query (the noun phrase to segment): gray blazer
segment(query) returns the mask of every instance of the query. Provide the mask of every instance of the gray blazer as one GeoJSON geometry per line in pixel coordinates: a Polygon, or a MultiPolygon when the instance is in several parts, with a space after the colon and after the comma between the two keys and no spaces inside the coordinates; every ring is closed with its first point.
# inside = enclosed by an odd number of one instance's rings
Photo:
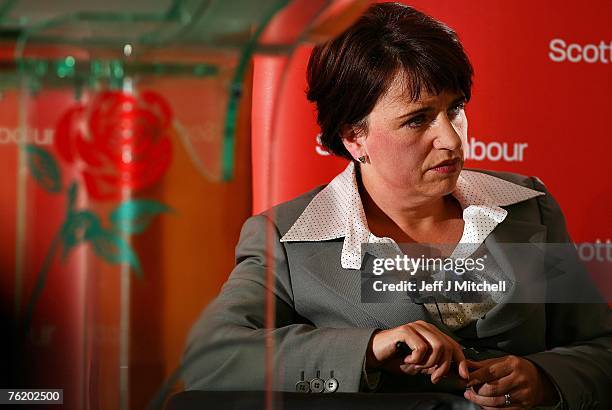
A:
{"type": "MultiPolygon", "coordinates": [[[[418,320],[432,321],[427,310],[417,304],[360,303],[360,276],[358,271],[341,268],[340,257],[342,239],[320,242],[280,242],[280,238],[286,233],[322,186],[312,191],[246,220],[236,250],[236,266],[218,296],[207,308],[190,332],[184,357],[182,374],[187,390],[263,390],[265,386],[265,343],[266,271],[272,276],[275,283],[269,300],[275,308],[275,325],[267,340],[273,342],[273,366],[269,368],[275,390],[295,391],[297,381],[315,378],[329,379],[332,371],[340,392],[360,391],[366,348],[373,332],[418,320]]],[[[485,356],[512,354],[526,357],[546,372],[561,392],[564,407],[572,409],[593,408],[612,409],[612,316],[607,304],[515,303],[510,299],[493,308],[485,317],[455,332],[445,328],[440,328],[465,346],[473,346],[485,356]]],[[[515,183],[547,194],[505,207],[509,215],[485,240],[484,245],[494,253],[499,243],[569,243],[570,239],[560,207],[539,180],[514,174],[482,171],[515,183]]],[[[427,377],[383,375],[379,386],[382,391],[436,390],[427,377]]],[[[515,255],[498,255],[505,272],[528,270],[529,261],[515,255]]]]}

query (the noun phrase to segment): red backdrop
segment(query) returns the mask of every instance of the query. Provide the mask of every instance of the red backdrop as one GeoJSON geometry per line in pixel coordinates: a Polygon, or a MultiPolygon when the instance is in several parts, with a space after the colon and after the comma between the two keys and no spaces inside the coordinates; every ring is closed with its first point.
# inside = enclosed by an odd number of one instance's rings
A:
{"type": "MultiPolygon", "coordinates": [[[[574,242],[587,244],[578,245],[583,260],[596,263],[604,261],[609,267],[612,214],[608,208],[611,198],[609,178],[612,175],[610,112],[612,111],[612,27],[608,16],[612,15],[612,2],[603,0],[578,4],[572,1],[545,0],[533,2],[527,0],[489,2],[487,0],[411,1],[410,5],[446,23],[458,33],[476,71],[472,100],[466,109],[469,121],[468,167],[515,172],[540,177],[561,204],[574,242]]],[[[312,46],[300,47],[289,62],[284,80],[280,76],[281,63],[273,56],[256,60],[253,103],[253,178],[254,178],[254,213],[291,198],[328,181],[345,167],[346,161],[327,155],[317,143],[316,109],[306,99],[306,65],[312,46]],[[275,106],[269,99],[276,94],[275,106]]],[[[612,293],[603,262],[594,269],[598,282],[612,293]]]]}
{"type": "MultiPolygon", "coordinates": [[[[465,166],[515,172],[540,177],[560,202],[566,214],[574,241],[609,240],[612,217],[608,203],[611,198],[608,179],[612,173],[609,117],[612,107],[612,51],[612,28],[608,21],[612,6],[609,1],[592,1],[578,8],[574,2],[516,0],[507,2],[491,2],[484,0],[461,0],[457,1],[411,1],[411,5],[448,24],[457,31],[475,68],[473,98],[467,109],[471,158],[465,166]]],[[[270,144],[272,121],[270,98],[274,87],[279,87],[279,70],[274,72],[275,57],[260,58],[256,62],[253,120],[254,211],[259,212],[269,205],[290,199],[319,184],[326,183],[345,166],[346,161],[326,155],[316,142],[317,128],[314,106],[307,102],[305,72],[311,46],[302,46],[289,62],[285,85],[278,95],[275,140],[270,144]],[[274,187],[268,187],[267,170],[276,169],[274,187]]]]}

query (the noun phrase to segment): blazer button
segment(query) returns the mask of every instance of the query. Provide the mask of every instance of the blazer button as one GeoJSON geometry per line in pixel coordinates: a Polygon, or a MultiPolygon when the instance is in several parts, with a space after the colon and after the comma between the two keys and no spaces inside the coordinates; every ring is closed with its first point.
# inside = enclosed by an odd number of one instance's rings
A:
{"type": "Polygon", "coordinates": [[[330,377],[329,379],[325,381],[325,393],[332,393],[336,391],[338,387],[339,383],[337,379],[334,378],[334,372],[332,369],[330,372],[330,377]]]}
{"type": "Polygon", "coordinates": [[[338,381],[334,378],[333,377],[325,381],[325,392],[330,393],[332,393],[336,391],[338,387],[338,381]]]}
{"type": "Polygon", "coordinates": [[[311,380],[310,383],[310,390],[314,393],[320,393],[324,391],[325,387],[325,381],[320,378],[320,371],[317,371],[316,377],[311,380]]]}
{"type": "Polygon", "coordinates": [[[300,381],[296,383],[296,391],[298,392],[305,393],[309,393],[310,391],[310,385],[308,382],[304,381],[300,381]]]}
{"type": "Polygon", "coordinates": [[[310,391],[310,383],[306,381],[304,381],[304,371],[302,371],[301,374],[300,381],[296,383],[296,391],[298,392],[305,393],[309,393],[310,391]]]}

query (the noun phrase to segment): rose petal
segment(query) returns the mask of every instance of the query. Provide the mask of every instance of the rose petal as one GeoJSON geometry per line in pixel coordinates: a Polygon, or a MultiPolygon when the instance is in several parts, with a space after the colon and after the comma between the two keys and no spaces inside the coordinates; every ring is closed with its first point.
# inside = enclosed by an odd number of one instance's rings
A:
{"type": "Polygon", "coordinates": [[[149,149],[151,144],[162,131],[159,127],[159,121],[153,113],[137,108],[132,111],[113,113],[114,116],[107,118],[103,121],[97,121],[94,125],[98,127],[94,133],[98,136],[93,140],[98,150],[105,152],[107,156],[117,163],[123,160],[123,152],[127,149],[140,152],[149,149]]]}
{"type": "Polygon", "coordinates": [[[75,139],[79,138],[84,130],[80,122],[84,120],[85,106],[81,105],[76,106],[71,108],[63,114],[57,124],[54,136],[54,144],[57,151],[64,160],[69,163],[73,163],[75,159],[75,139]]]}
{"type": "Polygon", "coordinates": [[[75,145],[81,159],[90,166],[95,167],[99,167],[103,166],[105,162],[103,152],[100,152],[94,144],[85,138],[85,135],[79,134],[75,141],[75,145]]]}
{"type": "Polygon", "coordinates": [[[106,175],[96,174],[84,169],[83,176],[87,191],[90,197],[99,200],[117,200],[121,199],[121,188],[118,177],[113,175],[106,175]]]}
{"type": "Polygon", "coordinates": [[[172,148],[170,139],[166,137],[163,139],[150,150],[147,156],[140,159],[140,161],[134,163],[131,168],[124,168],[122,174],[122,178],[133,190],[139,190],[150,186],[156,183],[163,175],[167,170],[171,161],[171,152],[172,148]]]}
{"type": "Polygon", "coordinates": [[[117,118],[130,112],[136,107],[137,101],[133,95],[118,91],[107,91],[98,96],[94,101],[92,105],[92,110],[90,115],[89,126],[93,136],[93,141],[97,144],[103,144],[108,135],[108,128],[113,126],[117,118]],[[127,104],[132,107],[131,110],[125,110],[127,104]]]}

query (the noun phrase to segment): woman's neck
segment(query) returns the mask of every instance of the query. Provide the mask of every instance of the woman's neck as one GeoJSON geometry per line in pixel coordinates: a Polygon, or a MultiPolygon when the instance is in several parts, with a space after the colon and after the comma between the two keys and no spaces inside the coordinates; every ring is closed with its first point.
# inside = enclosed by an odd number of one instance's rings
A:
{"type": "Polygon", "coordinates": [[[421,242],[420,238],[429,238],[435,232],[446,226],[453,221],[462,220],[462,214],[461,207],[452,195],[448,195],[436,198],[419,198],[407,192],[392,190],[387,187],[381,187],[377,184],[368,184],[367,178],[363,180],[358,171],[357,176],[359,190],[370,231],[377,236],[387,236],[402,242],[421,242]],[[376,189],[378,185],[381,189],[376,189]]]}

